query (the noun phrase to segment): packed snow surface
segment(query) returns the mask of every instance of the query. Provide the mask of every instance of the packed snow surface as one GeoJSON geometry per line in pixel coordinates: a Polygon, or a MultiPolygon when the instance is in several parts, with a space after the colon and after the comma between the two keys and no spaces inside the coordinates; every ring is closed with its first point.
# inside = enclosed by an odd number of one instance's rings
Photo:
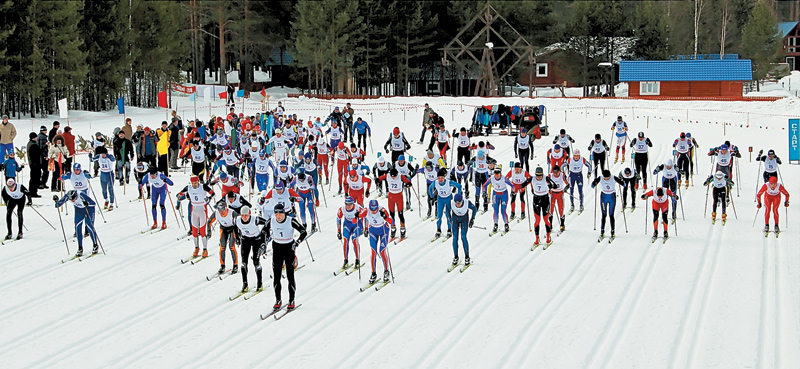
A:
{"type": "MultiPolygon", "coordinates": [[[[119,208],[96,217],[99,236],[107,254],[62,264],[68,256],[51,193],[43,189],[37,210],[58,229],[54,230],[30,209],[25,209],[26,238],[0,247],[0,360],[5,368],[295,367],[468,368],[796,368],[800,367],[800,212],[797,205],[780,209],[781,236],[763,237],[764,210],[757,211],[753,194],[762,183],[760,166],[748,153],[773,148],[782,159],[781,176],[792,196],[800,196],[800,170],[788,162],[787,119],[798,117],[798,99],[789,98],[773,102],[676,102],[664,101],[497,98],[431,98],[416,97],[349,101],[374,130],[367,161],[371,166],[394,125],[400,127],[412,143],[419,139],[423,103],[429,102],[451,129],[467,126],[475,106],[497,104],[546,105],[551,136],[536,141],[532,166],[545,164],[545,154],[558,130],[565,127],[583,153],[596,132],[611,141],[611,123],[619,114],[628,122],[631,137],[643,130],[653,142],[649,169],[672,158],[672,142],[682,132],[691,132],[701,147],[692,187],[682,189],[678,225],[670,225],[670,240],[651,244],[652,214],[638,197],[636,212],[616,210],[616,241],[597,243],[596,193],[584,181],[585,213],[567,215],[566,230],[547,250],[530,250],[534,238],[527,222],[511,221],[511,232],[502,237],[474,227],[468,233],[473,266],[464,272],[445,272],[453,257],[452,240],[431,242],[436,223],[422,221],[417,199],[412,198],[413,212],[406,212],[409,239],[389,248],[395,283],[381,290],[358,291],[371,272],[367,266],[357,274],[332,276],[344,259],[341,242],[336,239],[336,212],[344,198],[333,196],[338,188],[324,188],[325,200],[319,208],[321,232],[308,239],[314,262],[305,243],[296,251],[303,268],[297,272],[297,302],[303,306],[280,321],[259,319],[275,302],[272,286],[250,300],[227,300],[242,287],[240,275],[209,281],[204,278],[218,269],[218,233],[209,240],[210,259],[193,265],[178,262],[192,253],[192,241],[175,239],[185,233],[168,205],[167,230],[151,235],[139,234],[148,227],[134,185],[116,186],[119,208]],[[727,225],[711,223],[703,182],[713,169],[706,152],[728,139],[742,150],[727,225]]],[[[96,130],[108,134],[124,120],[115,113],[70,112],[70,123],[76,134],[89,138],[96,130]]],[[[288,111],[305,119],[324,116],[345,102],[302,98],[281,100],[288,111]]],[[[184,119],[226,113],[220,101],[208,104],[175,97],[172,102],[184,119]]],[[[166,119],[166,111],[128,108],[127,117],[154,128],[166,119]]],[[[488,137],[497,149],[489,154],[506,167],[513,158],[512,137],[488,137]]],[[[66,120],[52,117],[34,120],[12,120],[19,132],[15,145],[24,146],[29,128],[66,120]]],[[[262,107],[257,97],[235,104],[252,114],[262,107]]],[[[492,211],[477,217],[475,226],[492,228],[492,211]]],[[[73,215],[60,213],[69,240],[72,233],[73,215]]],[[[179,172],[172,175],[178,189],[188,184],[188,174],[179,172]]],[[[425,147],[414,143],[411,153],[419,164],[425,147]]],[[[270,286],[270,259],[263,259],[264,281],[270,286]]],[[[614,175],[631,163],[629,147],[626,162],[611,165],[614,175]]],[[[362,260],[368,260],[368,242],[362,238],[362,260]]],[[[89,158],[82,154],[77,160],[87,168],[89,158]]],[[[93,179],[94,192],[100,196],[99,179],[93,179]]],[[[77,242],[68,240],[69,252],[75,253],[77,242]]],[[[251,260],[249,282],[256,284],[251,260]]],[[[286,283],[283,279],[283,300],[287,300],[286,283]]]]}

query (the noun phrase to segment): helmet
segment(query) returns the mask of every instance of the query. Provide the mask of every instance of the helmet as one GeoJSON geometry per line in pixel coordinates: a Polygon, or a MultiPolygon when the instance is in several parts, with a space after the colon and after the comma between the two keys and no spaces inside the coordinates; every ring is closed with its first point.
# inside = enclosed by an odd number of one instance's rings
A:
{"type": "Polygon", "coordinates": [[[580,156],[580,150],[576,148],[574,149],[573,150],[573,155],[578,156],[580,156]]]}
{"type": "Polygon", "coordinates": [[[664,189],[660,187],[656,189],[656,195],[660,197],[664,195],[664,189]]]}
{"type": "Polygon", "coordinates": [[[405,161],[405,156],[403,155],[399,155],[397,159],[399,161],[405,161]]]}
{"type": "Polygon", "coordinates": [[[559,144],[555,144],[554,149],[556,150],[560,150],[561,148],[561,146],[559,144]]]}
{"type": "Polygon", "coordinates": [[[778,178],[773,176],[769,178],[769,183],[772,184],[776,184],[778,179],[776,179],[778,178]]]}
{"type": "Polygon", "coordinates": [[[377,200],[374,199],[370,200],[370,201],[368,206],[370,211],[376,211],[379,209],[379,205],[377,200]]]}
{"type": "Polygon", "coordinates": [[[283,190],[285,187],[285,185],[283,181],[279,180],[274,186],[275,190],[283,190]]]}
{"type": "Polygon", "coordinates": [[[437,176],[440,177],[445,177],[447,174],[447,170],[443,168],[440,168],[437,173],[437,176]]]}
{"type": "Polygon", "coordinates": [[[73,171],[77,171],[80,172],[81,170],[81,165],[79,163],[75,163],[74,165],[73,163],[73,171]]]}
{"type": "Polygon", "coordinates": [[[391,177],[396,177],[398,174],[399,173],[397,169],[395,168],[391,168],[393,169],[390,169],[389,173],[391,177]]]}
{"type": "Polygon", "coordinates": [[[77,191],[73,189],[68,191],[65,196],[67,199],[73,201],[77,199],[78,197],[78,193],[77,191]]]}
{"type": "Polygon", "coordinates": [[[460,193],[458,193],[454,195],[454,202],[458,203],[463,202],[463,195],[460,193]]]}
{"type": "Polygon", "coordinates": [[[645,136],[643,131],[641,131],[638,133],[638,137],[640,138],[644,138],[645,136]]]}
{"type": "Polygon", "coordinates": [[[396,126],[393,130],[393,134],[396,135],[398,135],[400,132],[399,128],[397,127],[396,126]]]}
{"type": "Polygon", "coordinates": [[[9,178],[6,183],[8,187],[14,186],[16,183],[14,179],[13,178],[9,178]]]}
{"type": "Polygon", "coordinates": [[[351,205],[355,203],[353,197],[348,196],[347,198],[346,196],[345,203],[347,205],[351,205]]]}
{"type": "Polygon", "coordinates": [[[191,176],[190,179],[190,183],[199,183],[200,181],[199,177],[197,176],[191,176]]]}
{"type": "Polygon", "coordinates": [[[544,168],[538,167],[535,170],[535,175],[542,175],[544,174],[543,169],[544,168]]]}
{"type": "Polygon", "coordinates": [[[715,177],[719,179],[725,178],[723,177],[725,176],[724,172],[720,171],[718,171],[715,173],[715,177]]]}
{"type": "Polygon", "coordinates": [[[604,169],[602,173],[602,174],[604,178],[607,177],[611,177],[611,173],[610,170],[606,169],[604,169]]]}
{"type": "MultiPolygon", "coordinates": [[[[275,205],[274,209],[274,213],[276,214],[280,213],[281,214],[285,214],[286,212],[285,205],[284,207],[283,203],[279,203],[275,205]]],[[[246,206],[242,208],[243,211],[246,206]]],[[[249,211],[249,208],[248,209],[249,211]]]]}

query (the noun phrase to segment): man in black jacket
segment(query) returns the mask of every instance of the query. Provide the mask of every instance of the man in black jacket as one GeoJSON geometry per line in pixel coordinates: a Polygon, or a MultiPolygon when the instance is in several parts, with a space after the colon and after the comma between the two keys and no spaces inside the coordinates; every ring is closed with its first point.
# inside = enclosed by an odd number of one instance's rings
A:
{"type": "Polygon", "coordinates": [[[134,149],[131,141],[125,137],[125,131],[120,130],[117,137],[114,138],[112,142],[113,146],[113,152],[116,159],[116,168],[117,178],[121,186],[129,182],[132,161],[134,156],[134,149]],[[123,170],[124,172],[124,178],[123,175],[123,170]]]}
{"type": "Polygon", "coordinates": [[[54,121],[53,123],[53,127],[49,130],[48,137],[48,142],[52,142],[53,139],[58,132],[60,125],[61,124],[57,121],[54,121]]]}
{"type": "MultiPolygon", "coordinates": [[[[39,183],[39,189],[47,189],[47,184],[49,177],[49,172],[46,167],[47,163],[47,157],[49,141],[48,133],[46,126],[41,126],[40,131],[37,137],[36,142],[39,148],[41,153],[41,157],[43,161],[41,179],[38,183],[39,183]]],[[[33,190],[32,187],[28,189],[33,190]]]]}
{"type": "Polygon", "coordinates": [[[30,167],[29,189],[31,197],[41,197],[38,193],[39,186],[43,168],[44,158],[42,151],[37,142],[38,135],[34,132],[29,133],[29,141],[26,148],[28,160],[30,167]]]}
{"type": "Polygon", "coordinates": [[[178,117],[174,116],[171,120],[169,127],[170,132],[169,141],[169,161],[171,170],[177,170],[181,169],[177,166],[177,160],[180,150],[180,143],[181,139],[180,128],[180,121],[178,117]]]}

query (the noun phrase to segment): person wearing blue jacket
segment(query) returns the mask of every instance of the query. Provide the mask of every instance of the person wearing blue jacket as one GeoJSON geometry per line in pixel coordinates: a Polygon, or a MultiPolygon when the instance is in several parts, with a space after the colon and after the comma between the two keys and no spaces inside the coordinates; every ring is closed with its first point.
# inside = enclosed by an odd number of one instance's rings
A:
{"type": "Polygon", "coordinates": [[[428,193],[431,198],[437,197],[436,213],[437,219],[437,230],[434,239],[439,238],[441,234],[441,226],[443,211],[448,223],[447,238],[451,237],[452,233],[451,206],[451,200],[453,196],[453,189],[456,188],[459,195],[462,191],[461,185],[454,181],[447,179],[448,173],[447,169],[443,168],[439,168],[437,175],[437,179],[429,185],[428,193]]]}
{"type": "Polygon", "coordinates": [[[366,151],[367,149],[367,136],[371,137],[371,130],[370,125],[359,116],[354,124],[353,129],[357,132],[358,136],[357,147],[361,147],[363,142],[363,150],[366,151]]]}
{"type": "Polygon", "coordinates": [[[101,187],[105,203],[104,208],[111,212],[114,208],[115,198],[113,186],[114,184],[114,175],[115,159],[113,155],[108,153],[106,147],[98,147],[97,154],[90,160],[99,164],[101,187]]]}
{"type": "Polygon", "coordinates": [[[167,229],[165,200],[167,196],[168,186],[174,185],[171,179],[158,171],[155,167],[150,167],[148,175],[144,176],[139,186],[141,192],[141,187],[148,185],[150,186],[152,192],[151,203],[152,216],[154,221],[150,229],[157,229],[157,218],[156,203],[158,202],[161,210],[162,224],[161,229],[167,229]]]}
{"type": "Polygon", "coordinates": [[[0,170],[5,170],[5,180],[11,179],[15,179],[16,181],[17,172],[19,172],[24,168],[24,164],[20,165],[15,159],[15,154],[13,150],[7,152],[7,158],[0,166],[0,170]]]}
{"type": "Polygon", "coordinates": [[[92,255],[98,253],[98,244],[96,232],[94,225],[95,211],[96,203],[86,194],[75,190],[71,190],[66,192],[64,196],[59,199],[58,195],[53,195],[53,200],[57,209],[69,201],[74,205],[74,219],[76,236],[78,244],[78,250],[75,256],[79,257],[83,255],[83,243],[84,227],[93,243],[92,255]]]}
{"type": "Polygon", "coordinates": [[[471,262],[469,254],[469,247],[467,237],[467,229],[474,225],[474,220],[478,211],[476,206],[469,200],[464,200],[462,193],[458,193],[453,196],[450,206],[452,213],[451,217],[453,228],[455,232],[455,237],[453,237],[453,247],[454,255],[453,266],[458,265],[459,261],[458,245],[459,241],[459,232],[461,235],[461,241],[464,251],[465,259],[465,266],[469,266],[471,262]],[[469,210],[473,211],[471,217],[469,215],[469,210]]]}

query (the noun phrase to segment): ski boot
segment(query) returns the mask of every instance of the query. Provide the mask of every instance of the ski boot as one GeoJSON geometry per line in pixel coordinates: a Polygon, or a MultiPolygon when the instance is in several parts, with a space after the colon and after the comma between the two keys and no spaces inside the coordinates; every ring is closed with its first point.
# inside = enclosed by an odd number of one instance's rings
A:
{"type": "MultiPolygon", "coordinates": [[[[778,225],[776,224],[774,227],[774,231],[776,235],[779,233],[780,233],[780,229],[778,225]]],[[[18,240],[21,236],[21,233],[19,237],[18,235],[18,240]]]]}
{"type": "Polygon", "coordinates": [[[99,251],[99,246],[96,244],[93,245],[92,254],[97,254],[99,251]]]}
{"type": "Polygon", "coordinates": [[[112,205],[111,203],[108,207],[108,211],[111,212],[109,211],[113,211],[114,207],[113,203],[112,205]]]}
{"type": "Polygon", "coordinates": [[[506,223],[504,226],[504,232],[507,233],[508,233],[510,229],[509,224],[506,223]]]}
{"type": "Polygon", "coordinates": [[[162,221],[161,229],[166,229],[167,227],[166,221],[164,221],[166,220],[162,221]]]}
{"type": "Polygon", "coordinates": [[[4,240],[10,240],[12,238],[12,234],[10,233],[9,233],[5,236],[4,240]]]}
{"type": "Polygon", "coordinates": [[[358,259],[356,259],[354,265],[355,268],[360,268],[361,264],[360,265],[360,260],[358,259]]]}
{"type": "Polygon", "coordinates": [[[513,221],[516,217],[515,212],[512,211],[510,216],[509,221],[513,221]]]}
{"type": "Polygon", "coordinates": [[[551,233],[547,232],[549,233],[546,233],[546,243],[549,244],[552,242],[551,237],[551,233]]]}
{"type": "Polygon", "coordinates": [[[395,238],[396,234],[396,228],[394,225],[391,227],[390,234],[390,238],[395,238]]]}
{"type": "Polygon", "coordinates": [[[194,251],[192,256],[194,257],[198,257],[199,255],[199,247],[195,247],[194,251]]]}
{"type": "Polygon", "coordinates": [[[769,232],[769,226],[767,223],[764,228],[764,232],[767,233],[769,232]]]}
{"type": "Polygon", "coordinates": [[[316,222],[312,222],[311,229],[311,231],[312,233],[317,231],[317,226],[316,222]]]}
{"type": "Polygon", "coordinates": [[[225,271],[225,265],[223,264],[222,263],[218,271],[218,274],[223,274],[225,271]]]}
{"type": "Polygon", "coordinates": [[[493,227],[492,233],[496,233],[498,230],[498,225],[496,222],[493,227]]]}
{"type": "Polygon", "coordinates": [[[257,281],[257,284],[256,291],[263,291],[263,286],[262,281],[258,280],[260,281],[257,281]]]}
{"type": "Polygon", "coordinates": [[[648,188],[648,187],[647,183],[645,183],[644,182],[643,187],[646,191],[648,188]]]}
{"type": "Polygon", "coordinates": [[[527,213],[523,212],[522,211],[521,216],[519,219],[521,221],[526,219],[526,214],[527,213]]]}
{"type": "Polygon", "coordinates": [[[237,264],[234,264],[234,265],[231,271],[231,274],[237,274],[239,272],[239,268],[237,264]]]}
{"type": "Polygon", "coordinates": [[[282,305],[282,301],[279,299],[278,299],[273,306],[273,310],[276,311],[280,309],[282,305]]]}
{"type": "Polygon", "coordinates": [[[631,212],[632,212],[634,211],[636,207],[635,203],[633,203],[631,208],[631,212]]]}
{"type": "Polygon", "coordinates": [[[665,230],[663,236],[665,241],[668,237],[668,232],[665,230]]]}
{"type": "Polygon", "coordinates": [[[448,229],[446,235],[447,239],[448,238],[452,237],[452,230],[450,229],[448,229]]]}
{"type": "Polygon", "coordinates": [[[583,212],[584,210],[584,206],[582,205],[580,205],[579,210],[579,212],[583,212]]]}
{"type": "Polygon", "coordinates": [[[440,237],[441,235],[441,231],[442,230],[438,229],[437,230],[434,237],[435,239],[440,237]]]}
{"type": "Polygon", "coordinates": [[[106,201],[105,200],[103,208],[105,211],[108,207],[109,203],[110,202],[106,201]]]}
{"type": "Polygon", "coordinates": [[[712,218],[711,216],[712,224],[714,224],[716,220],[716,212],[712,212],[712,218]]]}
{"type": "Polygon", "coordinates": [[[722,216],[721,220],[722,219],[723,226],[724,224],[725,226],[727,215],[727,214],[723,213],[722,216]]]}
{"type": "Polygon", "coordinates": [[[208,256],[208,251],[207,249],[203,249],[202,256],[202,258],[207,258],[208,256]]]}
{"type": "Polygon", "coordinates": [[[80,248],[77,250],[77,254],[76,252],[75,257],[81,257],[83,255],[83,251],[82,248],[80,248]]]}
{"type": "Polygon", "coordinates": [[[343,187],[339,186],[337,195],[341,195],[343,190],[342,189],[342,188],[343,187]]]}
{"type": "Polygon", "coordinates": [[[158,221],[154,220],[153,225],[152,224],[151,229],[157,229],[157,222],[158,221]]]}
{"type": "Polygon", "coordinates": [[[248,291],[249,290],[248,288],[248,284],[247,282],[243,282],[243,286],[241,290],[242,293],[244,293],[248,291]]]}
{"type": "Polygon", "coordinates": [[[653,241],[654,240],[658,238],[658,231],[656,230],[655,229],[652,237],[653,241]]]}
{"type": "Polygon", "coordinates": [[[454,266],[458,265],[459,261],[459,257],[457,256],[455,256],[452,262],[453,267],[454,266]]]}
{"type": "Polygon", "coordinates": [[[343,266],[342,264],[342,269],[346,269],[348,266],[348,259],[344,259],[343,266]]]}
{"type": "Polygon", "coordinates": [[[294,300],[290,300],[289,304],[287,306],[287,311],[293,311],[296,307],[294,300]]]}
{"type": "Polygon", "coordinates": [[[326,178],[325,185],[329,185],[330,183],[330,178],[326,178]]]}
{"type": "Polygon", "coordinates": [[[400,238],[406,238],[406,228],[403,226],[401,226],[400,231],[400,238]]]}
{"type": "Polygon", "coordinates": [[[469,256],[466,256],[464,262],[466,267],[467,266],[471,264],[471,261],[469,256]]]}
{"type": "Polygon", "coordinates": [[[538,233],[535,237],[534,245],[539,245],[540,243],[540,239],[538,233]]]}
{"type": "Polygon", "coordinates": [[[390,278],[390,274],[389,270],[385,270],[383,274],[383,282],[385,283],[389,283],[390,278]]]}
{"type": "Polygon", "coordinates": [[[18,232],[18,236],[17,234],[16,240],[19,240],[23,238],[23,234],[21,231],[19,234],[18,232]]]}
{"type": "Polygon", "coordinates": [[[562,234],[565,230],[565,226],[562,224],[561,223],[559,230],[562,234]]]}
{"type": "Polygon", "coordinates": [[[374,272],[372,272],[370,277],[369,282],[370,284],[374,284],[377,279],[377,274],[374,272]]]}
{"type": "Polygon", "coordinates": [[[570,214],[574,212],[575,208],[573,204],[572,206],[571,204],[569,212],[570,214]]]}
{"type": "Polygon", "coordinates": [[[429,207],[428,209],[426,218],[430,218],[431,217],[431,213],[432,209],[429,207]]]}

